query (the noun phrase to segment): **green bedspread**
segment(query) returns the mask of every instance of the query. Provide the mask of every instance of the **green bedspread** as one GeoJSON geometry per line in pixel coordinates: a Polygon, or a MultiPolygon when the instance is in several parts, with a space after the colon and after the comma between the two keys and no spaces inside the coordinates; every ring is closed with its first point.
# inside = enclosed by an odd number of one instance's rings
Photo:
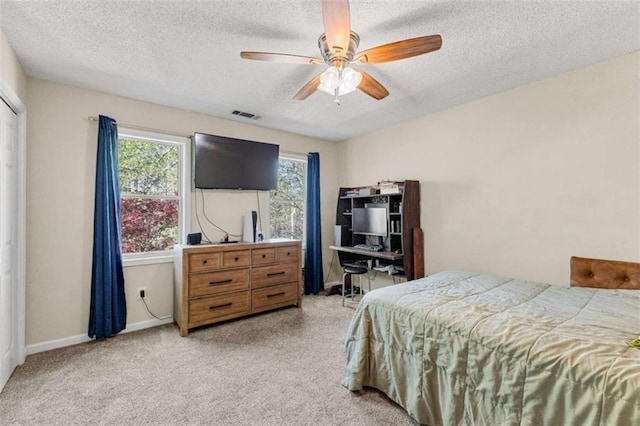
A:
{"type": "Polygon", "coordinates": [[[343,385],[354,392],[366,386],[379,389],[403,407],[419,422],[432,425],[640,425],[640,350],[628,347],[625,342],[640,335],[640,290],[604,290],[563,287],[459,271],[445,271],[426,278],[373,291],[365,296],[356,311],[348,330],[345,345],[347,364],[343,385]]]}

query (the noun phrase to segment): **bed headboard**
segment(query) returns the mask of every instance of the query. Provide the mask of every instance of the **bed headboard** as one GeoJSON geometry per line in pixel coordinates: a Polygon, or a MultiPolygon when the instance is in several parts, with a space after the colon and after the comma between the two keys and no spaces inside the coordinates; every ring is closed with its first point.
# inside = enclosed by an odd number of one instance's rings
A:
{"type": "Polygon", "coordinates": [[[596,259],[584,258],[572,256],[571,259],[571,277],[570,286],[586,287],[610,289],[640,289],[640,263],[596,259]]]}

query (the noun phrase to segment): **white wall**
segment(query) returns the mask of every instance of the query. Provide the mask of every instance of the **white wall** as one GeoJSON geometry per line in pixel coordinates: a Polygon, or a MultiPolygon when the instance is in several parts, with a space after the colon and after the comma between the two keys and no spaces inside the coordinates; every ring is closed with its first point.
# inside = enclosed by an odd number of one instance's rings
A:
{"type": "MultiPolygon", "coordinates": [[[[320,151],[324,241],[330,241],[334,219],[337,194],[337,147],[334,143],[221,119],[185,111],[33,79],[28,79],[28,94],[31,108],[28,125],[27,234],[27,346],[87,334],[90,296],[95,168],[97,123],[87,120],[89,116],[106,115],[116,119],[120,125],[129,125],[187,136],[196,131],[280,144],[281,151],[305,154],[311,151],[320,151]]],[[[172,263],[124,268],[128,308],[128,324],[152,319],[141,303],[136,301],[136,288],[146,286],[148,303],[156,315],[164,316],[172,314],[172,263]]],[[[213,191],[206,193],[207,215],[220,226],[236,233],[241,233],[241,217],[245,210],[257,209],[256,192],[213,191]]],[[[219,239],[222,234],[214,232],[210,226],[207,231],[211,239],[219,239]]],[[[192,207],[192,231],[198,231],[192,207]]],[[[264,214],[268,208],[264,197],[260,202],[264,214]]],[[[198,193],[199,209],[202,202],[198,193]]],[[[326,252],[325,261],[331,258],[326,252]]]]}
{"type": "Polygon", "coordinates": [[[421,221],[425,237],[425,263],[427,274],[449,268],[458,268],[568,285],[570,255],[639,261],[639,194],[640,92],[639,73],[640,53],[636,53],[531,84],[347,141],[340,144],[340,185],[345,186],[370,184],[381,179],[418,179],[421,184],[421,221]]]}
{"type": "Polygon", "coordinates": [[[27,78],[21,65],[17,59],[11,47],[1,30],[0,33],[0,79],[3,87],[11,88],[14,94],[21,100],[23,104],[27,105],[26,93],[27,95],[27,78]]]}
{"type": "MultiPolygon", "coordinates": [[[[185,135],[196,131],[277,143],[283,151],[298,153],[317,151],[321,153],[323,238],[325,248],[331,243],[338,186],[367,185],[384,178],[421,180],[422,226],[425,232],[425,260],[428,274],[446,268],[463,268],[561,284],[567,284],[569,255],[578,255],[638,261],[640,227],[639,70],[637,53],[506,92],[338,144],[233,122],[184,111],[32,79],[26,82],[29,103],[27,207],[27,345],[86,334],[89,307],[96,127],[87,117],[102,114],[116,118],[119,123],[185,135]]],[[[129,324],[152,319],[135,299],[135,288],[146,286],[151,307],[161,316],[171,315],[171,264],[126,268],[129,324]]],[[[207,195],[207,212],[219,225],[240,231],[242,212],[255,208],[255,194],[221,192],[207,195]]],[[[325,268],[332,257],[325,251],[325,268]]]]}

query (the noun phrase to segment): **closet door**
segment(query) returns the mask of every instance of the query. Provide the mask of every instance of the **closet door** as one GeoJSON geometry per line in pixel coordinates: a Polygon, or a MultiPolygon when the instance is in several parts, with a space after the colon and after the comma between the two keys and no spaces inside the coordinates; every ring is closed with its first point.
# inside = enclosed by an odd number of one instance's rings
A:
{"type": "Polygon", "coordinates": [[[18,156],[17,125],[17,115],[0,99],[0,392],[18,363],[18,268],[17,260],[18,254],[17,232],[18,228],[18,173],[17,160],[18,156]]]}

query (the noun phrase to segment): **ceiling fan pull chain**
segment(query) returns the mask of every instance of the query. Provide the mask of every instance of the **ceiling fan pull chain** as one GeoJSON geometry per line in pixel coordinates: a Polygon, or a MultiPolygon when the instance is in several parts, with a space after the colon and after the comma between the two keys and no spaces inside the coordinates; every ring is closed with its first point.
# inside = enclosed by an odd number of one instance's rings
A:
{"type": "Polygon", "coordinates": [[[334,90],[334,101],[339,107],[340,105],[339,95],[340,89],[340,85],[342,81],[343,68],[344,64],[340,64],[338,68],[338,80],[339,84],[338,85],[334,90]]]}

